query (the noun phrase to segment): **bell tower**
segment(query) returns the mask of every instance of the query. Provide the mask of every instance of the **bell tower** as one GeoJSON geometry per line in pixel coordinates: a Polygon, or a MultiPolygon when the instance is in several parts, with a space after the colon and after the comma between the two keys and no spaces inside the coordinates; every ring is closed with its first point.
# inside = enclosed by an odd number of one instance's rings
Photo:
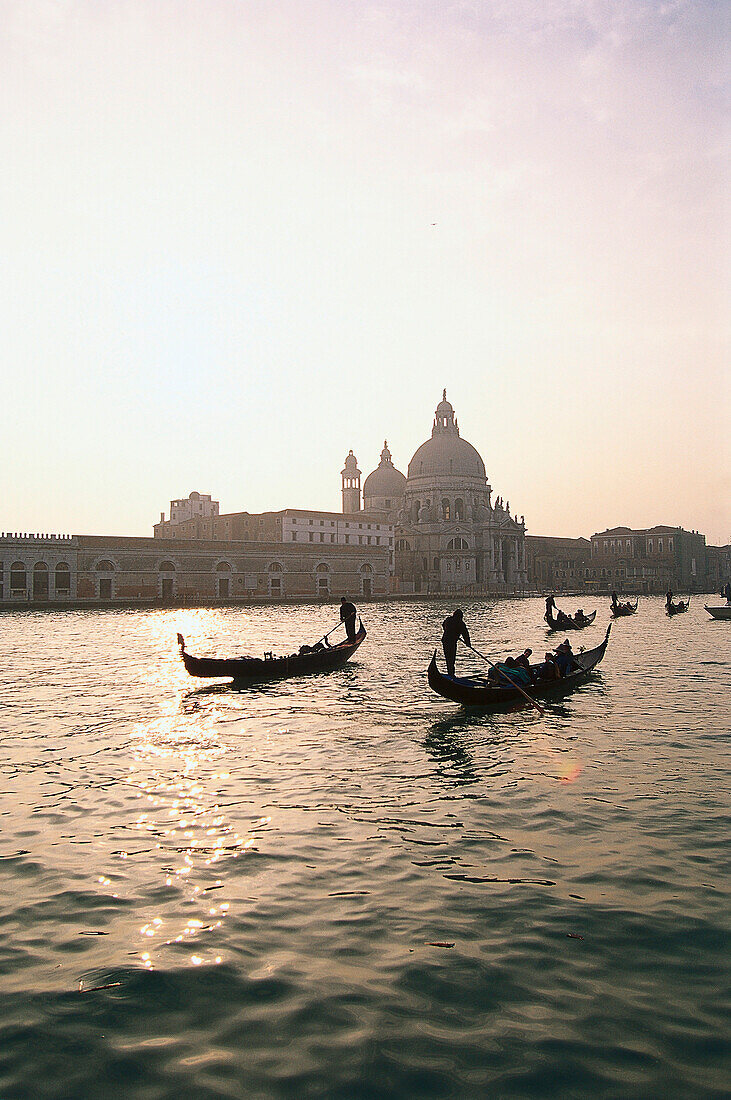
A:
{"type": "Polygon", "coordinates": [[[342,486],[342,509],[344,514],[358,513],[361,509],[361,472],[358,468],[357,461],[351,448],[345,462],[344,468],[341,472],[342,486]]]}

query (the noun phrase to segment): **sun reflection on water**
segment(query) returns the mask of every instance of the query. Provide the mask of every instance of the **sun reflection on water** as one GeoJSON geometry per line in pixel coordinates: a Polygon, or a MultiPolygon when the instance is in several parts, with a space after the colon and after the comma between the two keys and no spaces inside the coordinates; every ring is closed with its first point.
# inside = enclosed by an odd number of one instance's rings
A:
{"type": "Polygon", "coordinates": [[[137,932],[144,943],[136,952],[144,968],[154,970],[156,958],[166,951],[175,951],[178,944],[194,947],[195,953],[185,956],[191,966],[215,965],[223,962],[216,936],[230,911],[230,903],[219,895],[211,899],[211,892],[225,889],[225,865],[255,847],[256,831],[268,819],[262,819],[246,834],[240,833],[226,814],[220,802],[231,773],[216,766],[229,749],[215,734],[217,715],[214,701],[204,727],[186,706],[184,690],[178,690],[161,703],[162,712],[157,718],[135,725],[130,744],[133,759],[127,780],[137,791],[137,797],[145,799],[149,809],[139,812],[131,826],[147,838],[154,839],[154,849],[160,854],[159,871],[162,886],[173,892],[162,914],[149,915],[137,932]]]}

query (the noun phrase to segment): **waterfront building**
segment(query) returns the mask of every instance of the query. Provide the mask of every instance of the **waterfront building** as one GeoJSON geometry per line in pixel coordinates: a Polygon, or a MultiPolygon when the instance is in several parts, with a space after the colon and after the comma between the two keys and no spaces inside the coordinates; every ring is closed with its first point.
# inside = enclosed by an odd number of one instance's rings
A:
{"type": "Polygon", "coordinates": [[[0,600],[5,607],[35,603],[177,601],[298,598],[365,597],[389,593],[389,549],[384,545],[325,543],[307,539],[299,541],[249,542],[78,535],[0,535],[0,600]]]}
{"type": "Polygon", "coordinates": [[[584,538],[568,538],[526,535],[525,541],[528,584],[531,589],[545,593],[580,591],[586,586],[591,567],[591,542],[584,538]]]}
{"type": "Polygon", "coordinates": [[[431,436],[418,448],[409,463],[406,476],[396,469],[386,443],[377,469],[367,476],[363,489],[365,515],[382,514],[395,522],[394,588],[405,593],[455,593],[512,592],[522,590],[526,584],[525,521],[510,514],[510,506],[500,496],[493,503],[482,457],[470,443],[462,438],[454,410],[444,391],[442,400],[436,407],[431,436]]]}
{"type": "Polygon", "coordinates": [[[681,527],[661,525],[646,529],[631,529],[627,527],[617,527],[593,534],[591,538],[591,564],[589,585],[601,591],[620,590],[626,593],[662,593],[670,586],[678,593],[704,590],[707,585],[705,536],[695,531],[688,532],[681,527]]]}

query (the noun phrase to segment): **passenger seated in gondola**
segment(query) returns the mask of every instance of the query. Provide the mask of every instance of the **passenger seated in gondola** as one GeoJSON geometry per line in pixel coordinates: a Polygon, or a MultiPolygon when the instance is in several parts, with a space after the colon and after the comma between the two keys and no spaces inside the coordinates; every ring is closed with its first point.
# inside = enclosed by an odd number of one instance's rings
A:
{"type": "Polygon", "coordinates": [[[530,648],[526,648],[521,655],[514,659],[516,665],[523,668],[530,673],[530,661],[529,659],[532,654],[532,650],[530,648]]]}
{"type": "Polygon", "coordinates": [[[560,675],[563,678],[575,668],[579,666],[575,660],[571,645],[568,639],[567,639],[557,647],[555,651],[556,655],[556,663],[558,667],[560,675]]]}
{"type": "Polygon", "coordinates": [[[531,682],[531,677],[529,672],[518,664],[512,656],[506,658],[505,662],[500,662],[488,671],[488,679],[492,681],[498,685],[507,686],[507,679],[520,686],[529,685],[531,682]]]}
{"type": "Polygon", "coordinates": [[[578,609],[574,616],[574,620],[576,624],[580,626],[585,624],[587,618],[584,613],[582,609],[578,609]]]}
{"type": "Polygon", "coordinates": [[[567,624],[571,623],[571,618],[561,610],[559,610],[556,615],[555,623],[557,627],[562,628],[566,628],[567,624]]]}
{"type": "Polygon", "coordinates": [[[553,680],[560,679],[560,673],[553,654],[546,651],[544,661],[536,667],[536,680],[553,680]]]}

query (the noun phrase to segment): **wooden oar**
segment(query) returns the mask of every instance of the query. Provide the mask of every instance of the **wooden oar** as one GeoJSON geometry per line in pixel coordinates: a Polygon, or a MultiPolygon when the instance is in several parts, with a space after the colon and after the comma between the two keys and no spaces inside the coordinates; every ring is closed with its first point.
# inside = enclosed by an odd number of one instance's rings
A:
{"type": "Polygon", "coordinates": [[[511,687],[515,688],[529,703],[536,708],[541,716],[544,716],[545,712],[535,700],[517,684],[501,669],[497,666],[485,655],[470,645],[469,648],[489,664],[491,668],[495,669],[497,673],[503,677],[511,687]]]}
{"type": "Polygon", "coordinates": [[[341,626],[345,624],[343,622],[339,622],[326,634],[319,639],[321,641],[325,640],[341,626]]]}

